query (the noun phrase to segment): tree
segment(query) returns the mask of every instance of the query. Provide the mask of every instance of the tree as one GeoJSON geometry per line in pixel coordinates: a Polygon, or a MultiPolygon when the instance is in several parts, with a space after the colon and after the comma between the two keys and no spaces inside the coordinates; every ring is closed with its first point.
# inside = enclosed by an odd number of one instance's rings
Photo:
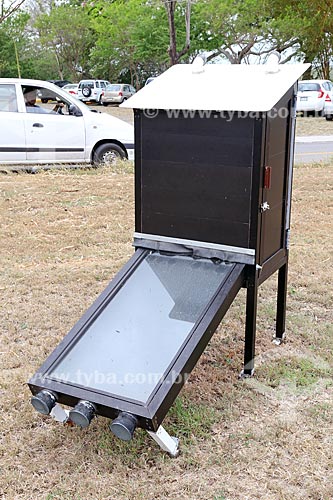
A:
{"type": "Polygon", "coordinates": [[[34,47],[31,40],[27,35],[25,31],[30,16],[24,12],[17,12],[0,24],[0,77],[11,77],[30,76],[35,60],[34,47]]]}
{"type": "Polygon", "coordinates": [[[0,3],[0,24],[10,17],[12,15],[18,11],[25,1],[26,0],[12,0],[10,3],[4,1],[6,0],[1,0],[0,3]]]}
{"type": "Polygon", "coordinates": [[[186,5],[184,14],[185,20],[185,25],[186,35],[185,42],[183,48],[179,51],[177,51],[177,35],[175,15],[177,6],[178,5],[178,0],[162,0],[165,6],[167,12],[169,31],[169,46],[168,51],[170,59],[170,65],[173,65],[179,63],[182,57],[188,53],[190,49],[190,41],[191,19],[191,12],[192,0],[186,0],[186,5]]]}
{"type": "Polygon", "coordinates": [[[196,19],[195,29],[192,33],[192,38],[200,41],[203,49],[209,52],[208,61],[221,56],[233,64],[238,64],[244,62],[251,62],[255,59],[260,60],[273,50],[286,53],[284,60],[289,59],[295,55],[299,49],[299,43],[296,32],[302,27],[301,20],[291,15],[291,11],[283,0],[280,5],[274,0],[270,2],[266,0],[203,0],[193,5],[193,15],[196,19]]]}
{"type": "Polygon", "coordinates": [[[123,2],[118,1],[110,2],[100,2],[92,9],[88,6],[93,26],[97,34],[97,41],[91,55],[94,64],[91,69],[95,75],[102,74],[112,81],[121,81],[125,79],[138,88],[147,77],[164,70],[168,64],[168,54],[167,49],[169,40],[167,18],[165,9],[161,2],[149,4],[143,0],[127,0],[123,2]]]}
{"type": "Polygon", "coordinates": [[[50,12],[41,14],[35,21],[34,27],[37,32],[41,47],[46,55],[51,53],[56,63],[57,72],[60,79],[68,78],[77,79],[85,75],[89,59],[90,51],[94,42],[94,34],[88,17],[81,7],[78,7],[67,4],[61,4],[52,8],[50,12]]]}
{"type": "Polygon", "coordinates": [[[306,29],[300,32],[299,37],[301,50],[304,55],[306,61],[312,63],[312,67],[307,76],[312,76],[326,79],[330,79],[330,69],[333,58],[333,31],[332,0],[308,0],[298,1],[294,0],[295,2],[294,8],[298,16],[305,21],[306,29]]]}

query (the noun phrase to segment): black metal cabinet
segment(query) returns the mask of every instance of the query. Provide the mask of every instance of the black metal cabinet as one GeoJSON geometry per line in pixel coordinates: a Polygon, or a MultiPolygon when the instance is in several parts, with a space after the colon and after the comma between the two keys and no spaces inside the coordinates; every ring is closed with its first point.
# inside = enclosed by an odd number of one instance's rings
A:
{"type": "Polygon", "coordinates": [[[199,111],[190,117],[180,116],[176,118],[169,117],[167,110],[160,110],[155,120],[147,118],[143,110],[135,110],[135,125],[137,133],[136,148],[136,232],[252,249],[256,252],[256,263],[262,265],[277,252],[286,247],[286,219],[287,185],[290,163],[289,148],[294,92],[292,87],[276,106],[276,116],[272,117],[267,113],[258,113],[253,117],[240,114],[231,120],[217,112],[211,112],[208,118],[199,111]],[[269,174],[264,175],[267,166],[269,174]],[[270,183],[265,188],[265,181],[270,183]]]}

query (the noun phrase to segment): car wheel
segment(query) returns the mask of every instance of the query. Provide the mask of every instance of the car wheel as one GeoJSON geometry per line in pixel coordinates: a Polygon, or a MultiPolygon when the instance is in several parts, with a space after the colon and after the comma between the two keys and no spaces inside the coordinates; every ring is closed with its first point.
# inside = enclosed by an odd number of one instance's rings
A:
{"type": "Polygon", "coordinates": [[[41,99],[41,102],[44,104],[48,103],[48,99],[43,99],[45,98],[41,99]]]}
{"type": "Polygon", "coordinates": [[[106,107],[107,105],[108,107],[108,103],[106,102],[102,102],[102,105],[106,107]]]}
{"type": "Polygon", "coordinates": [[[89,87],[84,87],[83,86],[82,91],[83,96],[87,98],[88,97],[91,95],[91,88],[89,87]]]}
{"type": "Polygon", "coordinates": [[[326,116],[325,114],[325,119],[328,121],[332,121],[333,119],[333,115],[331,114],[327,114],[326,116]]]}
{"type": "Polygon", "coordinates": [[[98,147],[94,153],[93,158],[93,163],[101,165],[107,165],[115,163],[119,159],[125,159],[126,157],[125,151],[118,145],[113,143],[106,143],[98,147]]]}

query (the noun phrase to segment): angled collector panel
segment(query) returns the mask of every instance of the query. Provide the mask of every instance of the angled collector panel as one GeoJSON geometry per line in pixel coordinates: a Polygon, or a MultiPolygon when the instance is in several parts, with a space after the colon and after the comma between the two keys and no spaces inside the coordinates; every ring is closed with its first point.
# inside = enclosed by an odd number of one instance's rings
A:
{"type": "Polygon", "coordinates": [[[189,256],[169,255],[138,249],[130,261],[116,277],[83,317],[59,345],[29,382],[32,392],[36,394],[41,388],[51,390],[57,394],[59,402],[73,406],[82,399],[92,402],[96,407],[96,413],[114,419],[121,410],[137,415],[140,426],[149,430],[157,429],[183,384],[186,377],[192,370],[226,311],[243,283],[244,264],[216,263],[206,259],[195,259],[189,256]]]}

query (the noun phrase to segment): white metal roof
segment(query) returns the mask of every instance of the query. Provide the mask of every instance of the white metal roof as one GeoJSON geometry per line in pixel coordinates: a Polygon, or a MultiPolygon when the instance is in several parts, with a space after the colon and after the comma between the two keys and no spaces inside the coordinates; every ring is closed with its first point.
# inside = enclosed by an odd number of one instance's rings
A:
{"type": "Polygon", "coordinates": [[[258,65],[243,65],[207,64],[201,68],[194,64],[179,64],[172,67],[151,82],[125,102],[122,107],[142,109],[182,109],[232,111],[267,111],[273,108],[280,99],[287,91],[300,77],[310,65],[306,64],[258,65]]]}

